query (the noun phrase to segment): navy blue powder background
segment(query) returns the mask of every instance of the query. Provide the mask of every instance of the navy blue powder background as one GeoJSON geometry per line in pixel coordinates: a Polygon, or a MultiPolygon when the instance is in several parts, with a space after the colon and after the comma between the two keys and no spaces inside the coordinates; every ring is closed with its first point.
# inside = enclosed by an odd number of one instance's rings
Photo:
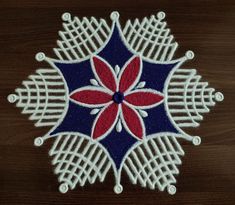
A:
{"type": "MultiPolygon", "coordinates": [[[[91,135],[91,130],[93,122],[96,116],[90,114],[91,108],[82,107],[70,101],[68,110],[63,121],[51,134],[55,134],[61,132],[79,132],[89,136],[91,135]]],[[[64,76],[70,93],[78,88],[90,85],[90,79],[95,78],[91,68],[90,59],[79,63],[54,63],[60,70],[64,76]]],[[[100,142],[108,151],[114,161],[118,170],[124,156],[130,147],[138,141],[124,129],[119,133],[114,128],[109,135],[100,141],[100,142]]],[[[113,68],[117,65],[121,68],[134,54],[128,50],[122,41],[117,27],[115,27],[113,34],[110,40],[104,48],[98,55],[106,60],[113,68]]],[[[170,72],[176,65],[176,63],[172,64],[156,64],[147,62],[143,60],[143,71],[139,82],[144,81],[146,82],[145,87],[154,89],[163,93],[164,84],[166,79],[170,72]]],[[[160,104],[160,105],[148,110],[148,117],[144,118],[145,128],[146,126],[146,135],[162,132],[169,132],[178,133],[168,118],[164,107],[164,103],[160,104]]]]}

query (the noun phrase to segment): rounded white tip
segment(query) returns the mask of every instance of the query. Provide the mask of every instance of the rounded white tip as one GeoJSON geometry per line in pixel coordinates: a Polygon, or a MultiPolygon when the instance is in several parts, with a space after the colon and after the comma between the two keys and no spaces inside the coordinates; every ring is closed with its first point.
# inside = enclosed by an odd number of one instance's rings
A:
{"type": "Polygon", "coordinates": [[[113,11],[110,15],[111,20],[114,20],[112,21],[119,19],[119,15],[120,17],[119,12],[115,11],[113,11]]]}
{"type": "Polygon", "coordinates": [[[120,184],[118,184],[114,186],[114,191],[117,195],[118,194],[122,193],[123,189],[122,185],[120,184]]]}
{"type": "Polygon", "coordinates": [[[196,146],[200,145],[201,143],[201,138],[198,136],[194,136],[196,137],[193,137],[192,143],[196,146]]]}
{"type": "Polygon", "coordinates": [[[41,137],[39,137],[34,140],[34,145],[37,146],[41,146],[44,142],[43,138],[41,137]]]}
{"type": "Polygon", "coordinates": [[[63,21],[67,21],[71,20],[71,14],[67,12],[62,15],[62,19],[63,21]]]}
{"type": "Polygon", "coordinates": [[[69,189],[67,184],[65,183],[61,184],[59,187],[59,191],[64,194],[68,192],[68,188],[69,189]]]}
{"type": "Polygon", "coordinates": [[[18,97],[17,95],[13,94],[9,94],[7,98],[9,103],[15,103],[17,101],[18,97]]]}
{"type": "Polygon", "coordinates": [[[218,102],[220,102],[224,100],[224,95],[220,92],[216,92],[215,95],[215,100],[218,102]]]}
{"type": "Polygon", "coordinates": [[[44,60],[46,58],[44,53],[42,52],[40,52],[36,54],[35,59],[40,62],[44,60]]]}
{"type": "Polygon", "coordinates": [[[194,57],[195,56],[193,51],[190,50],[186,52],[186,55],[187,59],[193,59],[194,57]]]}
{"type": "Polygon", "coordinates": [[[164,19],[166,15],[165,12],[161,11],[157,13],[158,20],[159,19],[164,19]]]}
{"type": "Polygon", "coordinates": [[[169,185],[167,188],[167,190],[170,195],[174,195],[175,194],[177,190],[175,186],[173,185],[169,185]]]}

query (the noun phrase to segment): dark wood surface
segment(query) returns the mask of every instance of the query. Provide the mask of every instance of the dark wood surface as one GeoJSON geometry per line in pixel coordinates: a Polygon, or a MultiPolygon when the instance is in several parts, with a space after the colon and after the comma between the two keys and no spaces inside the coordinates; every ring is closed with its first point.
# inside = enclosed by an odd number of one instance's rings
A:
{"type": "Polygon", "coordinates": [[[192,204],[235,204],[235,56],[235,0],[194,1],[144,0],[93,1],[89,0],[84,1],[78,0],[36,1],[30,0],[0,0],[0,7],[0,114],[0,205],[13,204],[103,204],[192,204]],[[47,130],[34,127],[32,122],[28,121],[26,116],[20,114],[20,110],[6,100],[7,95],[15,90],[28,75],[33,73],[37,68],[44,65],[35,61],[34,57],[37,52],[44,51],[48,56],[52,55],[52,48],[56,46],[57,32],[61,28],[61,14],[67,11],[80,17],[92,15],[98,17],[109,18],[109,13],[114,10],[120,11],[122,23],[129,18],[142,17],[155,13],[161,10],[166,11],[169,26],[180,46],[176,54],[181,57],[188,49],[195,50],[196,59],[187,63],[183,67],[197,68],[198,72],[202,75],[204,80],[209,82],[211,86],[224,93],[225,99],[222,103],[217,104],[206,117],[199,128],[187,130],[190,134],[202,136],[202,146],[196,147],[187,142],[182,144],[186,154],[180,168],[181,172],[177,179],[177,195],[171,196],[164,192],[153,191],[132,185],[127,176],[123,175],[122,183],[124,187],[124,192],[120,195],[113,194],[114,179],[111,171],[104,182],[82,188],[78,187],[64,195],[58,192],[57,178],[53,173],[48,152],[51,145],[50,141],[38,149],[33,146],[34,137],[42,136],[47,130]]]}

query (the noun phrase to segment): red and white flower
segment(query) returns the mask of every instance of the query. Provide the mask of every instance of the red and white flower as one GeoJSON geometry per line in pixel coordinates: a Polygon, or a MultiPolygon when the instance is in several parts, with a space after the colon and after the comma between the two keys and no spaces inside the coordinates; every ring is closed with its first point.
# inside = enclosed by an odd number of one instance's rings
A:
{"type": "Polygon", "coordinates": [[[123,67],[119,73],[118,67],[115,67],[117,71],[115,72],[113,68],[105,60],[98,56],[91,57],[92,70],[97,80],[92,79],[96,86],[86,86],[73,91],[70,96],[71,100],[79,105],[91,108],[96,108],[99,112],[92,126],[91,137],[94,139],[101,139],[108,135],[112,131],[116,124],[121,122],[125,128],[131,135],[139,140],[143,139],[145,136],[145,127],[144,122],[140,114],[143,109],[150,109],[160,104],[164,100],[163,94],[155,90],[151,89],[137,88],[142,86],[137,86],[142,72],[142,62],[139,56],[133,56],[123,67]]]}

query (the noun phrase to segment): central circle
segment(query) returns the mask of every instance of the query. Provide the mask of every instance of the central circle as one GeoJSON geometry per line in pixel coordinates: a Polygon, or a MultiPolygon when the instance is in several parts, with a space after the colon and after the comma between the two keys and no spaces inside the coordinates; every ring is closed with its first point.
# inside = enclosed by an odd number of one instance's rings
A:
{"type": "Polygon", "coordinates": [[[119,92],[115,92],[112,98],[114,102],[118,104],[122,103],[123,99],[124,101],[124,97],[123,93],[119,92]]]}

